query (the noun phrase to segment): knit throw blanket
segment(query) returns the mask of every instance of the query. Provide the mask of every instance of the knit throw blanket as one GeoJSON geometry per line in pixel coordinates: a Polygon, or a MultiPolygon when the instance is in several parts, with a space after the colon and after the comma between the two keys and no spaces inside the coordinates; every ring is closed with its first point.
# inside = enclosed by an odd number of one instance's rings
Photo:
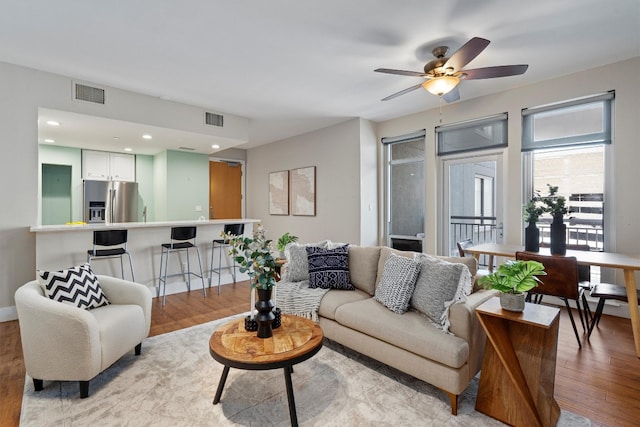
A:
{"type": "Polygon", "coordinates": [[[282,313],[294,315],[306,318],[316,322],[318,321],[318,311],[320,303],[323,297],[330,289],[314,288],[309,288],[309,281],[305,280],[298,282],[290,282],[282,281],[277,284],[276,289],[276,307],[279,307],[282,313]]]}

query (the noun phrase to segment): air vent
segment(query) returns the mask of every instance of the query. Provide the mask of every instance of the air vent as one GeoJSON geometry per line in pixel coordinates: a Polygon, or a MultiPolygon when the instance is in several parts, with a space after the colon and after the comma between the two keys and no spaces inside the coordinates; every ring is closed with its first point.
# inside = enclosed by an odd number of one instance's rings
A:
{"type": "Polygon", "coordinates": [[[177,147],[181,150],[191,151],[195,151],[195,149],[190,147],[184,147],[180,146],[182,147],[177,147]]]}
{"type": "Polygon", "coordinates": [[[213,113],[207,112],[205,112],[205,124],[210,125],[221,127],[223,127],[223,125],[224,117],[221,115],[213,113]]]}
{"type": "Polygon", "coordinates": [[[75,84],[75,99],[100,104],[105,104],[105,90],[103,89],[93,87],[80,84],[75,84]]]}

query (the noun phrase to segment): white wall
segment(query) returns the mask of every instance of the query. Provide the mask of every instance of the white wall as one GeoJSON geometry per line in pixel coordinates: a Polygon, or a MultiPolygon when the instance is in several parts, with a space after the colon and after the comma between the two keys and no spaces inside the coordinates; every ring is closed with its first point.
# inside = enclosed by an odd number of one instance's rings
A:
{"type": "MultiPolygon", "coordinates": [[[[360,245],[362,233],[361,206],[362,202],[360,166],[362,157],[367,159],[367,163],[371,165],[371,158],[375,156],[375,147],[370,142],[374,139],[369,131],[365,145],[361,141],[361,126],[370,127],[360,119],[353,119],[330,127],[248,150],[247,155],[247,217],[260,218],[267,232],[268,237],[274,240],[287,231],[299,237],[301,242],[311,242],[327,239],[360,245]],[[285,216],[269,215],[268,206],[268,178],[270,172],[295,169],[309,166],[316,166],[316,216],[285,216]]],[[[375,203],[375,194],[367,194],[366,203],[375,203]]],[[[372,243],[371,232],[366,234],[366,243],[372,243]]],[[[368,215],[376,215],[375,207],[368,215]]],[[[369,188],[368,193],[376,190],[369,188]]]]}
{"type": "Polygon", "coordinates": [[[248,119],[225,114],[225,128],[203,125],[203,108],[186,105],[108,87],[97,82],[91,83],[107,90],[107,106],[72,100],[72,78],[69,78],[0,62],[0,149],[2,153],[0,160],[0,201],[0,294],[0,320],[15,317],[13,293],[19,286],[35,278],[35,237],[29,230],[30,226],[37,224],[38,188],[38,161],[37,124],[39,107],[49,108],[205,134],[246,141],[248,137],[248,119]]]}

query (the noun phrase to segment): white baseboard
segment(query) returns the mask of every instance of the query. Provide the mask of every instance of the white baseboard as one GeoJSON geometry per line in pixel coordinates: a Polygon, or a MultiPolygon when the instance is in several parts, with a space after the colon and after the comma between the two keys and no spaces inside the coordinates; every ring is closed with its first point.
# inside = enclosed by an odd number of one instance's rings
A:
{"type": "Polygon", "coordinates": [[[0,322],[4,322],[16,320],[18,319],[16,307],[14,306],[10,306],[12,307],[8,307],[0,308],[0,322]]]}

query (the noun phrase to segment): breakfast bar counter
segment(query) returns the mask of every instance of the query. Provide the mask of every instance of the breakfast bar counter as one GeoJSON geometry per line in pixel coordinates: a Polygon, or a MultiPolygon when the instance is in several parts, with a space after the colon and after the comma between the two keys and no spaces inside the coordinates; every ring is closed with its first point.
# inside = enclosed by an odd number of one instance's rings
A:
{"type": "MultiPolygon", "coordinates": [[[[147,285],[155,297],[160,266],[161,244],[170,242],[170,231],[172,227],[197,226],[196,241],[200,252],[202,267],[208,278],[213,239],[219,239],[225,224],[245,223],[244,235],[252,236],[254,225],[259,219],[239,219],[171,221],[114,223],[108,224],[78,224],[34,226],[29,229],[36,236],[36,268],[40,270],[60,270],[86,262],[87,252],[93,246],[93,230],[128,229],[127,249],[131,253],[136,282],[147,285]]],[[[120,260],[115,258],[92,262],[92,268],[96,273],[118,277],[121,276],[120,260]]],[[[186,283],[179,277],[167,284],[167,294],[186,291],[186,283]]],[[[173,272],[181,272],[181,266],[178,257],[173,257],[168,269],[173,272]]],[[[222,275],[222,283],[231,282],[231,272],[222,275]]],[[[192,289],[197,290],[202,286],[192,277],[192,289]]],[[[191,259],[191,269],[198,269],[197,260],[191,259]]],[[[129,269],[125,267],[125,279],[131,280],[129,269]]],[[[238,280],[244,280],[246,275],[239,275],[238,280]]]]}

